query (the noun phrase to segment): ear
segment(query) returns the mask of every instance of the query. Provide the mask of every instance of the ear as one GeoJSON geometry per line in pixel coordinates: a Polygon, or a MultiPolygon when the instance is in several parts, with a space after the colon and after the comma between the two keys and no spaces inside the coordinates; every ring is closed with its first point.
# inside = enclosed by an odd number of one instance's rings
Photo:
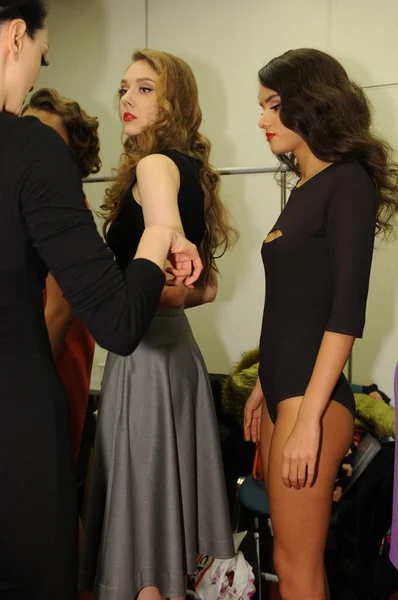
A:
{"type": "Polygon", "coordinates": [[[8,44],[11,57],[15,60],[18,60],[19,56],[22,51],[27,32],[26,31],[26,23],[21,19],[15,19],[10,22],[8,30],[8,44]]]}

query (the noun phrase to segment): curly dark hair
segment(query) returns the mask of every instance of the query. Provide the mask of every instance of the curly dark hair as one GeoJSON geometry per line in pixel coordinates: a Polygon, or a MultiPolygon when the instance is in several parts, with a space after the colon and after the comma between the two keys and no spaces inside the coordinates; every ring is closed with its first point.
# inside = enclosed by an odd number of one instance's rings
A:
{"type": "Polygon", "coordinates": [[[91,174],[99,172],[102,164],[99,154],[100,150],[100,143],[98,135],[98,131],[99,123],[97,117],[90,117],[80,106],[77,102],[61,96],[56,90],[48,88],[42,88],[32,95],[29,102],[23,109],[22,114],[31,109],[41,110],[57,115],[62,118],[69,140],[69,145],[80,171],[82,178],[84,178],[91,174]]]}
{"type": "MultiPolygon", "coordinates": [[[[392,160],[393,152],[389,144],[371,131],[371,112],[369,102],[360,86],[350,80],[343,66],[330,55],[315,49],[302,48],[288,51],[272,60],[258,72],[260,85],[278,93],[281,98],[280,118],[284,125],[301,136],[318,159],[328,162],[356,161],[364,167],[378,189],[380,202],[377,213],[376,232],[387,233],[391,231],[398,211],[398,165],[392,160]]],[[[293,154],[281,154],[278,159],[300,177],[299,165],[293,154]]]]}
{"type": "Polygon", "coordinates": [[[46,3],[44,0],[20,0],[19,2],[14,0],[0,0],[0,24],[17,19],[25,20],[28,36],[33,39],[37,31],[43,28],[47,17],[48,11],[46,3]]]}

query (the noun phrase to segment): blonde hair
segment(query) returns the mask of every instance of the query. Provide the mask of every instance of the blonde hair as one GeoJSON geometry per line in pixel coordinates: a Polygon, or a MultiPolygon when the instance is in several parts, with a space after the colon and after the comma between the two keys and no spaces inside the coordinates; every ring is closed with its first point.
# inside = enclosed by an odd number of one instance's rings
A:
{"type": "Polygon", "coordinates": [[[127,137],[124,143],[124,151],[121,157],[115,183],[106,190],[104,203],[101,207],[101,216],[105,219],[103,230],[105,236],[109,226],[115,219],[122,206],[129,188],[135,180],[137,163],[145,156],[167,150],[176,150],[199,161],[201,186],[204,192],[204,209],[206,228],[201,248],[201,252],[207,275],[212,267],[217,270],[215,262],[234,242],[238,236],[237,232],[229,223],[227,211],[220,198],[220,174],[208,163],[212,144],[199,130],[202,120],[202,113],[199,105],[197,84],[190,66],[182,59],[165,52],[146,49],[136,51],[132,58],[133,62],[145,60],[158,75],[155,88],[158,104],[158,119],[135,137],[127,137]]]}
{"type": "Polygon", "coordinates": [[[69,146],[81,173],[82,178],[99,172],[102,164],[99,154],[100,150],[100,143],[98,133],[99,123],[97,117],[90,117],[80,106],[77,102],[61,96],[55,89],[47,88],[42,88],[32,95],[29,102],[24,108],[22,114],[30,109],[42,110],[61,117],[68,136],[69,146]]]}

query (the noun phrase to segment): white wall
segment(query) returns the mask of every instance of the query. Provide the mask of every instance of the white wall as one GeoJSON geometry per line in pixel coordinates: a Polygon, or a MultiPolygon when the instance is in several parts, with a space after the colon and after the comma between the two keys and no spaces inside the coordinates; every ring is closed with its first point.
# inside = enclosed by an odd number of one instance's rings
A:
{"type": "MultiPolygon", "coordinates": [[[[260,0],[220,0],[216,2],[208,0],[147,0],[147,22],[145,0],[126,1],[122,0],[53,0],[51,20],[51,67],[43,72],[38,85],[51,85],[80,101],[86,109],[100,118],[104,166],[102,173],[107,175],[117,162],[120,149],[120,126],[117,122],[114,99],[117,85],[134,49],[144,45],[146,28],[149,46],[179,54],[190,63],[198,79],[201,103],[204,115],[203,129],[213,143],[213,162],[217,167],[273,165],[275,161],[257,127],[260,112],[257,102],[257,70],[270,59],[288,49],[303,46],[320,48],[334,54],[361,85],[372,86],[398,82],[398,4],[393,0],[323,0],[302,0],[299,4],[294,0],[277,3],[260,0]]],[[[190,320],[210,370],[227,372],[244,350],[255,347],[258,342],[264,296],[264,278],[260,255],[261,242],[277,217],[280,204],[280,191],[271,174],[246,176],[228,176],[223,179],[223,198],[241,232],[241,238],[235,249],[220,261],[221,277],[219,298],[214,304],[189,311],[190,320]]],[[[357,343],[354,355],[354,380],[361,382],[376,381],[387,393],[391,393],[398,346],[397,243],[392,242],[376,250],[370,288],[368,318],[364,340],[357,343]]],[[[375,127],[398,148],[398,86],[370,88],[367,93],[375,108],[375,127]]],[[[91,184],[86,192],[95,207],[101,202],[104,186],[91,184]]]]}

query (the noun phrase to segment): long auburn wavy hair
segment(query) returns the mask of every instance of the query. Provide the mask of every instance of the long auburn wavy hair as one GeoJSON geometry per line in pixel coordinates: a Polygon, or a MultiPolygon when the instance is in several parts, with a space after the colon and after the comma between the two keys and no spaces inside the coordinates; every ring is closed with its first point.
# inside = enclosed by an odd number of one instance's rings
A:
{"type": "Polygon", "coordinates": [[[197,82],[189,65],[182,59],[165,52],[147,49],[135,51],[132,57],[133,62],[145,60],[158,75],[155,87],[158,105],[158,116],[156,122],[152,123],[136,136],[127,137],[124,142],[124,149],[116,176],[116,180],[106,191],[100,214],[104,219],[103,232],[105,237],[109,225],[114,221],[124,202],[128,190],[135,180],[137,163],[145,156],[167,150],[175,150],[199,160],[201,185],[204,192],[204,212],[206,228],[204,238],[200,249],[205,269],[205,278],[209,277],[211,268],[217,270],[215,259],[221,257],[237,238],[237,231],[230,225],[227,211],[220,198],[220,174],[208,163],[212,144],[199,130],[202,120],[202,113],[199,105],[197,82]]]}
{"type": "MultiPolygon", "coordinates": [[[[280,117],[284,125],[301,136],[318,159],[329,162],[357,161],[365,168],[378,189],[380,202],[377,213],[376,232],[388,233],[392,230],[398,209],[398,165],[393,162],[393,153],[389,144],[371,131],[371,112],[369,102],[361,87],[351,81],[342,65],[330,55],[315,49],[302,48],[288,51],[272,60],[258,72],[260,85],[277,92],[281,98],[280,117]]],[[[278,159],[298,176],[301,175],[298,162],[293,154],[280,154],[278,159]]]]}
{"type": "Polygon", "coordinates": [[[29,109],[46,111],[46,112],[57,115],[62,118],[63,123],[68,136],[69,145],[80,172],[82,178],[99,172],[102,164],[99,154],[100,150],[100,143],[98,134],[99,122],[97,118],[89,116],[76,101],[61,96],[55,89],[47,88],[42,88],[33,94],[30,99],[28,104],[23,107],[22,115],[29,109]]]}

